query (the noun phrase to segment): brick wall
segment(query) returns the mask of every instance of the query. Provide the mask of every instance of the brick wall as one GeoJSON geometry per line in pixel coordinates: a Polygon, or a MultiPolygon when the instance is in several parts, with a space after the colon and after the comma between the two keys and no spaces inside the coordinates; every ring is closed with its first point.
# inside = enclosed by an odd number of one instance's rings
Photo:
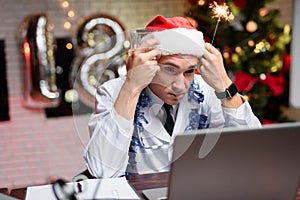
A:
{"type": "Polygon", "coordinates": [[[66,9],[60,7],[62,0],[2,0],[0,8],[0,38],[5,39],[6,45],[7,76],[9,95],[10,121],[0,123],[0,187],[6,187],[13,188],[46,183],[52,175],[61,178],[69,180],[77,173],[85,169],[84,162],[82,158],[83,150],[87,140],[87,122],[89,114],[69,117],[46,118],[44,111],[37,109],[33,110],[22,107],[22,101],[23,65],[19,62],[21,58],[20,50],[17,44],[18,28],[25,16],[40,11],[47,12],[54,26],[54,37],[73,37],[79,20],[86,16],[96,13],[104,13],[112,15],[118,18],[124,25],[126,29],[130,29],[141,27],[152,17],[157,14],[162,14],[166,16],[182,15],[186,8],[185,0],[163,0],[165,1],[154,0],[150,2],[145,0],[121,0],[117,1],[101,0],[69,0],[70,4],[69,8],[75,11],[76,15],[71,21],[73,25],[72,29],[67,31],[63,27],[63,23],[67,20],[66,9]]]}
{"type": "Polygon", "coordinates": [[[266,8],[267,7],[269,9],[276,9],[280,10],[281,14],[282,23],[292,25],[293,4],[293,0],[285,0],[287,1],[279,0],[275,0],[271,3],[267,4],[266,8]]]}
{"type": "MultiPolygon", "coordinates": [[[[0,38],[5,40],[6,45],[7,75],[9,95],[10,121],[0,123],[0,187],[6,187],[13,188],[46,183],[52,175],[69,180],[77,173],[85,169],[82,153],[87,140],[87,128],[86,126],[89,114],[69,117],[62,117],[47,119],[43,110],[36,109],[34,110],[27,109],[22,106],[22,72],[23,72],[19,49],[17,44],[18,28],[24,17],[38,11],[47,12],[54,26],[54,37],[73,37],[75,33],[77,22],[85,16],[95,13],[104,13],[112,15],[118,18],[125,26],[127,30],[139,27],[143,27],[146,22],[155,15],[160,14],[167,16],[182,15],[188,5],[185,0],[151,0],[153,1],[139,0],[69,0],[71,9],[75,10],[76,16],[72,20],[73,28],[70,30],[65,30],[62,25],[66,19],[66,10],[60,7],[62,0],[1,0],[0,11],[0,38]]],[[[283,5],[290,5],[289,11],[285,10],[283,14],[285,23],[291,23],[291,0],[290,4],[286,3],[283,5]]],[[[279,0],[272,4],[280,8],[279,0]]]]}

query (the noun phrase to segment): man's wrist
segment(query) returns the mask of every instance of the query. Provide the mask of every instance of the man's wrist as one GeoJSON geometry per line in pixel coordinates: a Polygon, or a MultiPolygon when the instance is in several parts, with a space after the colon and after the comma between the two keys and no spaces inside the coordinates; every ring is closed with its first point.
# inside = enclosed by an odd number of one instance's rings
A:
{"type": "Polygon", "coordinates": [[[222,99],[231,98],[238,93],[238,90],[235,84],[235,83],[232,82],[225,90],[226,91],[220,92],[216,92],[215,90],[215,93],[218,99],[222,99]]]}
{"type": "Polygon", "coordinates": [[[144,88],[140,88],[135,85],[137,84],[133,84],[131,83],[127,80],[126,80],[123,85],[122,88],[124,90],[129,94],[131,95],[129,96],[137,96],[135,95],[139,96],[143,89],[144,88]]]}

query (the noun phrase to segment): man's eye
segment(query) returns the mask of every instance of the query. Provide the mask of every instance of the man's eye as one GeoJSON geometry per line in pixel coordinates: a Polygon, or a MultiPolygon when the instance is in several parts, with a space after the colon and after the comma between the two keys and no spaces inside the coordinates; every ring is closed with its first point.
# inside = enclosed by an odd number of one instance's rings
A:
{"type": "Polygon", "coordinates": [[[192,74],[196,71],[193,69],[186,71],[185,74],[192,74]]]}
{"type": "Polygon", "coordinates": [[[164,67],[164,70],[168,73],[173,74],[177,74],[177,72],[174,68],[170,67],[164,67]]]}

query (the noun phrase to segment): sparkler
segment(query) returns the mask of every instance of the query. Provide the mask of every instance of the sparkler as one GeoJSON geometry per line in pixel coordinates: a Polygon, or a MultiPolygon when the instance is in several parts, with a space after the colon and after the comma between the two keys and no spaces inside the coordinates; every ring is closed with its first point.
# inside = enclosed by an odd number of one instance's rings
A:
{"type": "Polygon", "coordinates": [[[214,32],[212,40],[212,45],[219,25],[219,21],[220,23],[221,19],[223,19],[228,22],[232,21],[234,18],[233,14],[230,12],[229,7],[228,7],[225,2],[223,5],[218,5],[217,2],[214,1],[213,3],[209,5],[209,8],[211,8],[213,13],[213,14],[212,18],[216,18],[218,19],[217,22],[214,32]]]}

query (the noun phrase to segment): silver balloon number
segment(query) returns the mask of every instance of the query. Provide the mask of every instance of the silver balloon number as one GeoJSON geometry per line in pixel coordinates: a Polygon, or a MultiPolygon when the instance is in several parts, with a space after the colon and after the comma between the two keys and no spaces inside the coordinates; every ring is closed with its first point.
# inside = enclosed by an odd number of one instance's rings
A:
{"type": "Polygon", "coordinates": [[[77,57],[72,67],[72,72],[73,88],[77,91],[82,102],[91,107],[94,107],[94,98],[97,87],[106,81],[126,74],[126,69],[125,62],[122,55],[124,54],[124,43],[126,39],[123,26],[120,22],[111,16],[100,14],[95,14],[85,18],[79,26],[76,37],[77,45],[77,57]]]}
{"type": "Polygon", "coordinates": [[[59,93],[56,85],[55,64],[53,45],[52,29],[53,27],[49,20],[48,14],[40,13],[38,14],[33,14],[25,18],[23,22],[20,27],[21,40],[21,44],[25,67],[24,80],[25,80],[24,89],[24,106],[32,108],[37,108],[54,107],[58,105],[59,101],[59,93]]]}

